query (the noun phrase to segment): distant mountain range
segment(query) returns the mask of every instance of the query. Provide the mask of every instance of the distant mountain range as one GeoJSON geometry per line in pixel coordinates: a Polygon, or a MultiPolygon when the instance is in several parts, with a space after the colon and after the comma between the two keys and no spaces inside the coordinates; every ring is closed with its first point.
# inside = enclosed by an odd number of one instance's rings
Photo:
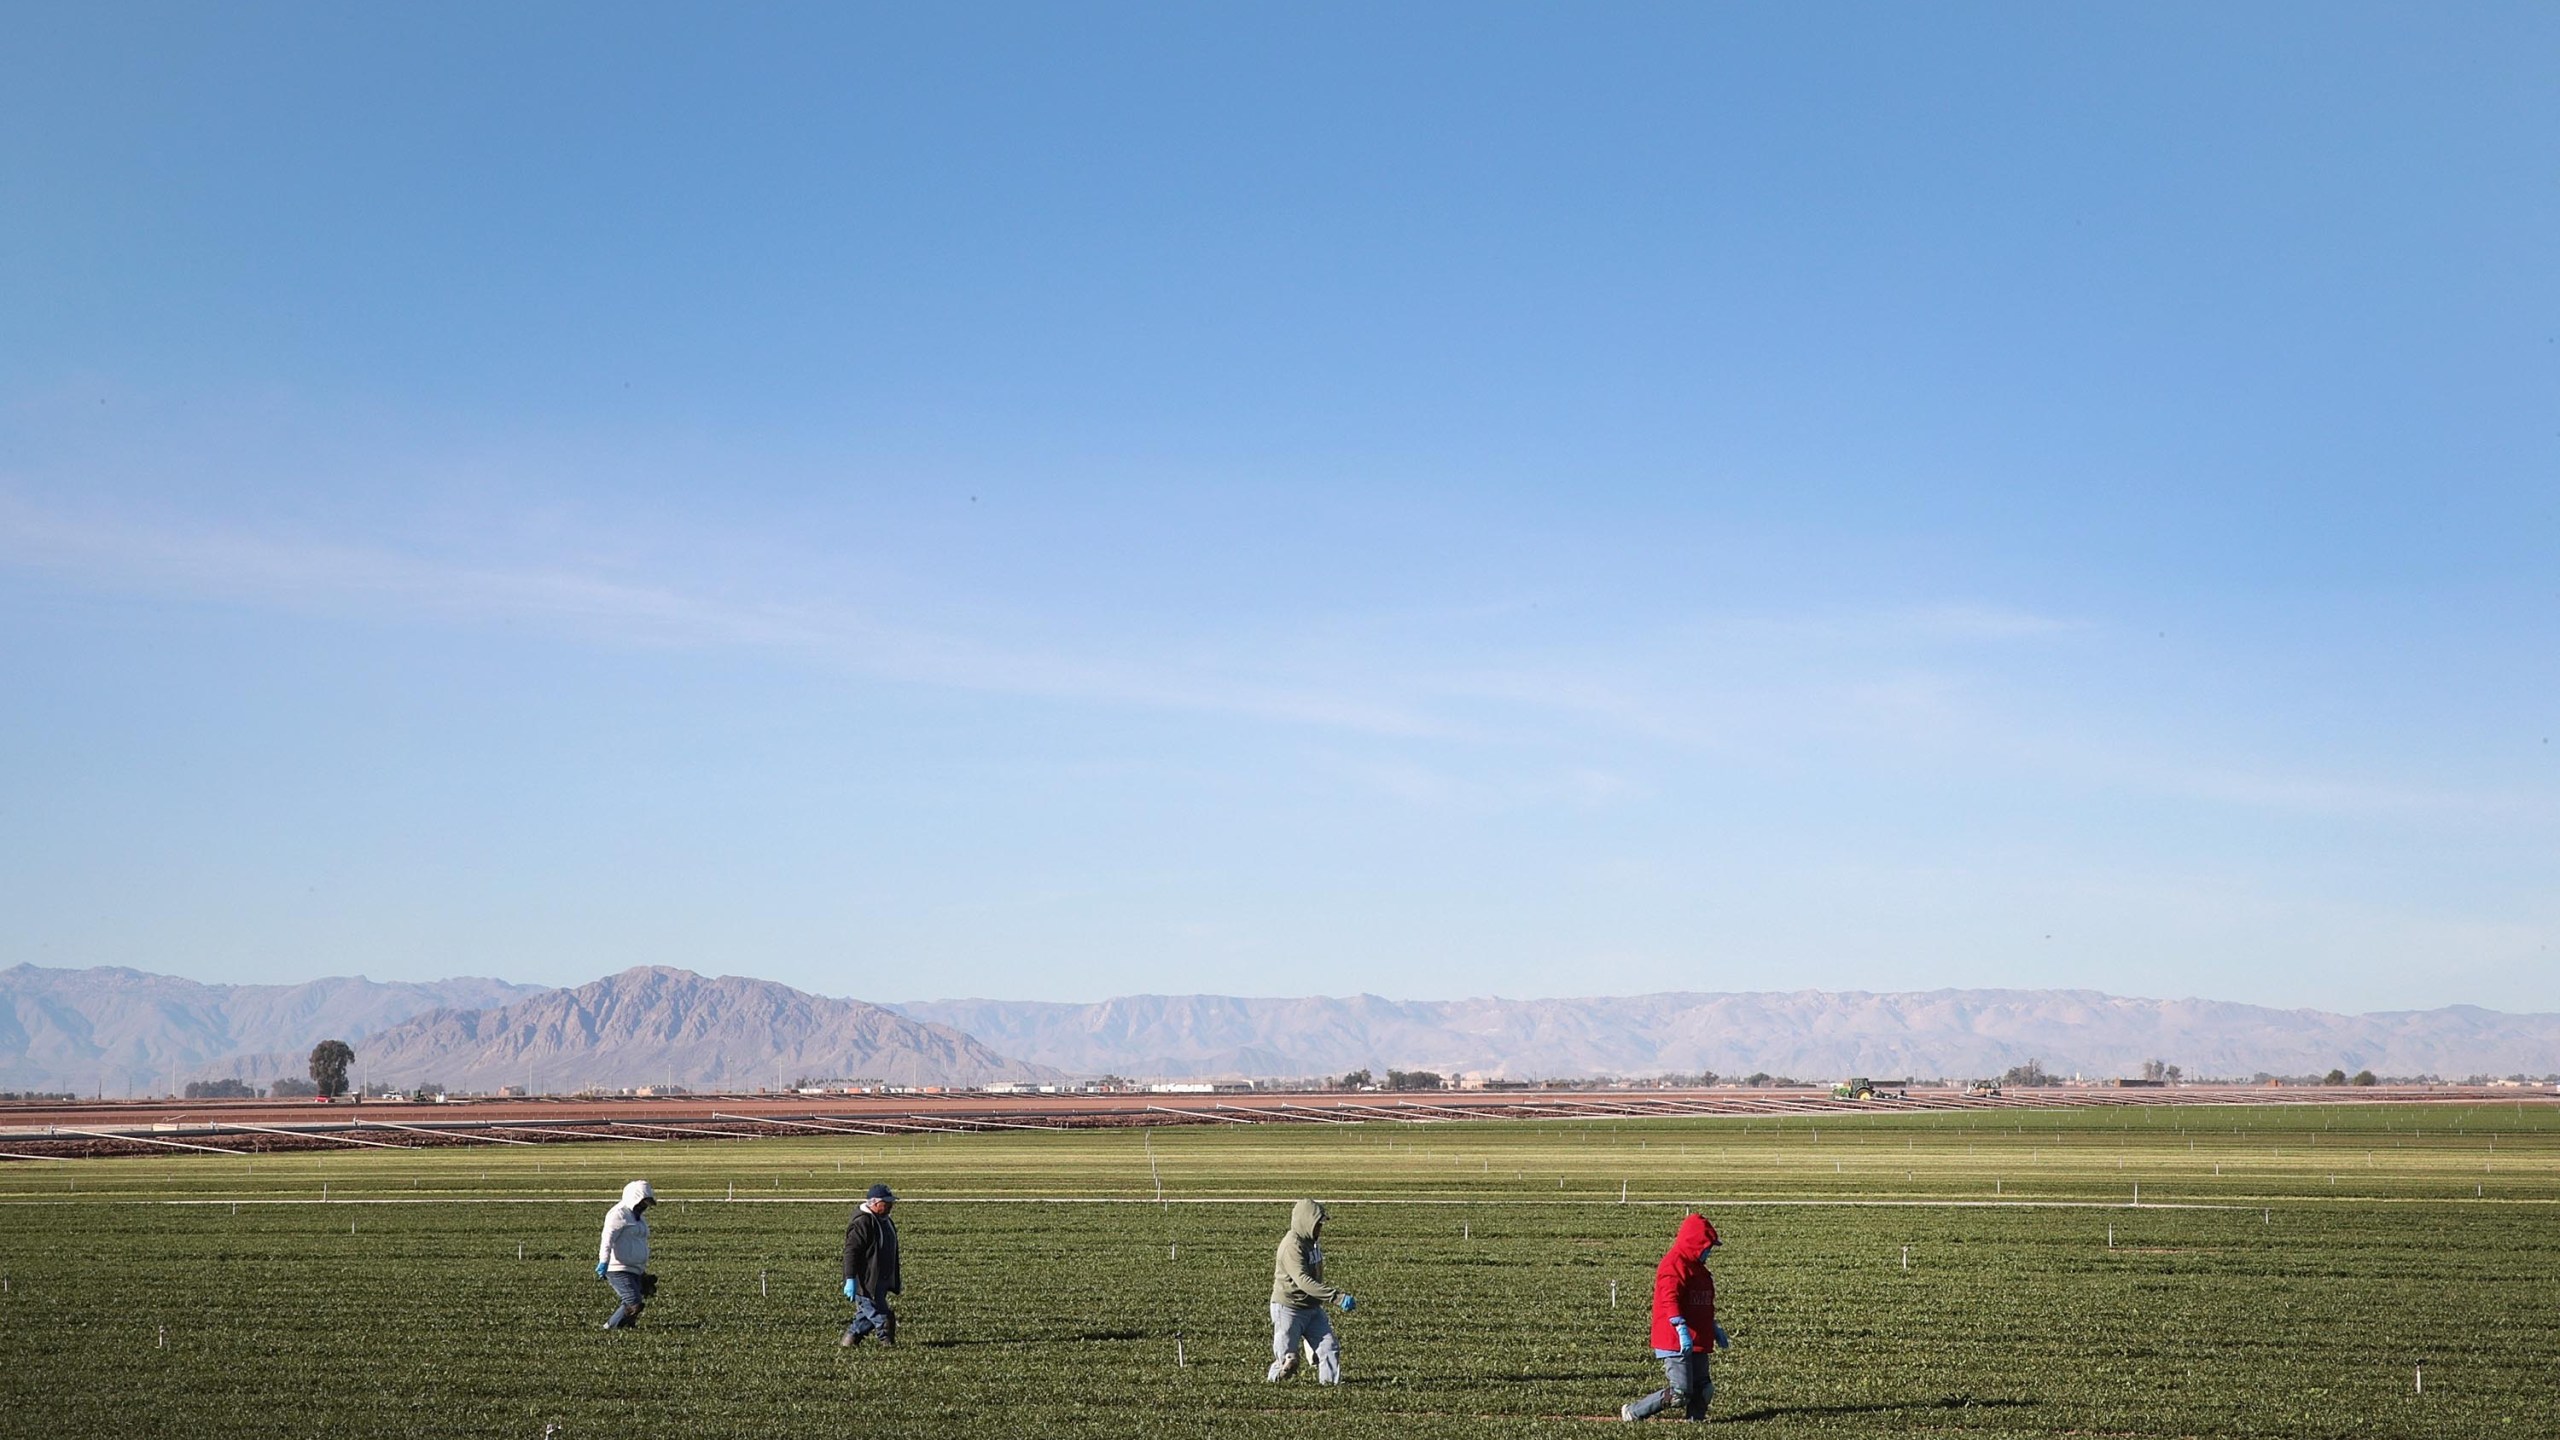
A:
{"type": "Polygon", "coordinates": [[[84,1093],[165,1092],[172,1079],[212,1078],[205,1071],[234,1056],[264,1052],[291,1053],[294,1063],[280,1071],[272,1065],[250,1078],[303,1073],[303,1057],[318,1039],[366,1035],[418,1014],[441,1008],[478,1009],[545,992],[545,988],[472,977],[411,984],[342,976],[293,985],[211,985],[114,966],[74,970],[20,964],[0,971],[0,1090],[66,1090],[84,1093]]]}
{"type": "Polygon", "coordinates": [[[430,1082],[473,1091],[525,1083],[538,1090],[634,1087],[662,1082],[726,1089],[777,1087],[801,1078],[874,1080],[897,1084],[967,1084],[1064,1078],[1059,1072],[1000,1056],[966,1034],[865,1002],[814,996],[773,982],[730,976],[710,978],[679,969],[645,966],[573,989],[548,991],[494,1009],[433,1011],[367,1036],[359,1048],[358,1077],[405,1086],[430,1082]]]}
{"type": "Polygon", "coordinates": [[[1882,993],[1809,991],[1693,993],[1545,1000],[1391,1001],[1379,998],[1242,999],[1218,996],[1132,996],[1083,1005],[958,999],[901,1005],[902,1012],[963,1030],[1010,1054],[1072,1072],[1154,1076],[1314,1076],[1388,1067],[1520,1078],[1763,1072],[1813,1079],[1848,1075],[1954,1077],[1992,1076],[2033,1057],[2057,1075],[2127,1076],[2157,1058],[2198,1077],[2322,1073],[2333,1067],[2398,1075],[2546,1074],[2560,1070],[2560,1015],[2512,1015],[2465,1006],[2355,1016],[2197,1000],[2130,999],[2091,991],[1976,990],[1882,993]]]}
{"type": "Polygon", "coordinates": [[[2194,1000],[2163,1001],[2053,990],[1695,993],[1532,1001],[1130,996],[1086,1005],[958,999],[887,1006],[811,995],[773,982],[645,966],[566,990],[471,978],[416,984],[333,978],[295,986],[212,986],[124,969],[63,970],[21,965],[0,972],[0,1089],[159,1094],[188,1079],[301,1075],[310,1045],[327,1037],[354,1043],[359,1081],[488,1090],[515,1083],[553,1091],[655,1084],[752,1089],[804,1077],[947,1085],[1115,1074],[1139,1079],[1302,1078],[1393,1067],[1522,1079],[1661,1074],[1965,1077],[1997,1074],[2032,1057],[2057,1074],[2124,1075],[2157,1058],[2200,1078],[2372,1069],[2384,1075],[2548,1075],[2560,1070],[2560,1015],[2502,1013],[2464,1006],[2355,1016],[2194,1000]]]}

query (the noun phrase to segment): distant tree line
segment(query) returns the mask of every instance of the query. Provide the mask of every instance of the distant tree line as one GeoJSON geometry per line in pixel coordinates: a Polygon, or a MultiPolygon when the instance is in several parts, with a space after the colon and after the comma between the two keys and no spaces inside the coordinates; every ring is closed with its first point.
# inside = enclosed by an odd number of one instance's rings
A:
{"type": "Polygon", "coordinates": [[[1408,1071],[1389,1068],[1383,1082],[1379,1081],[1368,1068],[1362,1068],[1343,1074],[1334,1084],[1337,1089],[1360,1090],[1382,1088],[1392,1091],[1414,1091],[1448,1089],[1448,1081],[1441,1073],[1424,1070],[1408,1071]]]}

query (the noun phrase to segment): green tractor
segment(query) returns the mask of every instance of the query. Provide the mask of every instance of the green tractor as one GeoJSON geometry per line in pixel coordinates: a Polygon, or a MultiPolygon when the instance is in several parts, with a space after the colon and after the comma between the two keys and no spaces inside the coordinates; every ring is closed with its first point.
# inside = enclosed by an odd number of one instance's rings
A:
{"type": "Polygon", "coordinates": [[[1905,1080],[1878,1081],[1867,1077],[1853,1077],[1834,1084],[1831,1091],[1832,1098],[1845,1100],[1864,1101],[1876,1099],[1880,1095],[1890,1098],[1900,1098],[1909,1081],[1905,1080]]]}

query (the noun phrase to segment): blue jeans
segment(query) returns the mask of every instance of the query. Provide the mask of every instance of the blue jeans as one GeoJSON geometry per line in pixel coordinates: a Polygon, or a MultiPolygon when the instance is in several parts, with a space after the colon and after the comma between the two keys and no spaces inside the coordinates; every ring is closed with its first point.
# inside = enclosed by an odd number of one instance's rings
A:
{"type": "Polygon", "coordinates": [[[894,1316],[882,1298],[876,1298],[865,1292],[857,1291],[854,1320],[846,1327],[845,1334],[848,1339],[857,1340],[876,1332],[881,1333],[885,1342],[894,1340],[894,1316]]]}
{"type": "Polygon", "coordinates": [[[644,1301],[639,1275],[635,1272],[608,1270],[604,1278],[621,1303],[607,1322],[608,1328],[625,1328],[635,1319],[644,1301]]]}
{"type": "Polygon", "coordinates": [[[1685,1418],[1694,1421],[1704,1421],[1713,1392],[1707,1352],[1703,1349],[1687,1353],[1656,1351],[1668,1381],[1667,1386],[1632,1403],[1625,1412],[1628,1419],[1641,1420],[1668,1409],[1676,1401],[1683,1402],[1685,1418]]]}

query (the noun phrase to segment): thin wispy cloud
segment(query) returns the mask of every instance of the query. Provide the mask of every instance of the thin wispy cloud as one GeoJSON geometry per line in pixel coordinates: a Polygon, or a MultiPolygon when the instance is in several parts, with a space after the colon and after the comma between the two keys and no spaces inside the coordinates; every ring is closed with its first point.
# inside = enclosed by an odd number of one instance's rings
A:
{"type": "Polygon", "coordinates": [[[381,549],[247,534],[70,518],[0,498],[0,560],[85,581],[307,612],[346,613],[350,608],[471,623],[528,622],[583,641],[633,647],[724,648],[773,652],[879,679],[986,692],[1220,713],[1388,736],[1418,737],[1453,733],[1453,725],[1394,700],[1184,668],[993,644],[973,637],[883,622],[840,604],[748,600],[559,569],[515,569],[443,562],[381,549]]]}
{"type": "MultiPolygon", "coordinates": [[[[1390,625],[1312,664],[1237,639],[1159,655],[1092,655],[1063,642],[1012,643],[954,629],[888,621],[845,603],[739,595],[564,566],[471,563],[341,542],[50,509],[0,494],[0,564],[102,586],[310,614],[369,613],[396,620],[535,627],[573,642],[627,648],[748,651],[874,680],[992,694],[1226,716],[1388,740],[1516,744],[1582,737],[1607,749],[1633,742],[1746,762],[1751,755],[1851,740],[1889,765],[1896,746],[1924,748],[1942,760],[1951,744],[1987,770],[2045,771],[2061,784],[2134,788],[2214,804],[2315,815],[2500,813],[2523,805],[2509,797],[2150,758],[2031,722],[1985,703],[1961,671],[1907,663],[1910,646],[1997,649],[2093,633],[2090,623],[1993,605],[1961,604],[1696,619],[1650,637],[1625,637],[1589,660],[1450,667],[1415,658],[1390,625]]],[[[1410,762],[1345,762],[1339,771],[1370,788],[1423,804],[1609,803],[1646,788],[1615,767],[1548,758],[1501,785],[1410,762]]]]}

